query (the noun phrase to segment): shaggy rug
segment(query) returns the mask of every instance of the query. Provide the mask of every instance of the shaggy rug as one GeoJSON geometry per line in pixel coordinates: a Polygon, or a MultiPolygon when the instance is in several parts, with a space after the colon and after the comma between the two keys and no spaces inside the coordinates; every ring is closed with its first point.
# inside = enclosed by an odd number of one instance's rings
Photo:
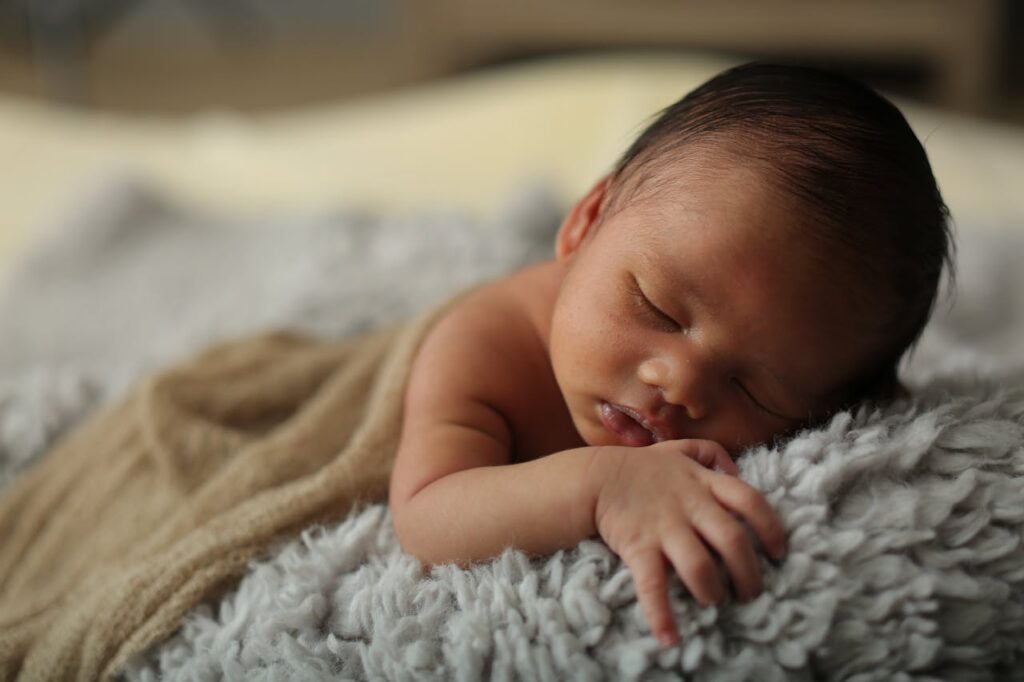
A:
{"type": "MultiPolygon", "coordinates": [[[[513,550],[467,571],[444,565],[426,573],[398,548],[385,506],[368,506],[336,526],[311,528],[257,564],[233,591],[194,610],[173,637],[131,662],[126,679],[405,679],[984,680],[1024,679],[1024,378],[1019,371],[1024,283],[1016,269],[1024,250],[1018,237],[990,234],[961,242],[961,293],[953,307],[943,308],[907,372],[914,398],[879,410],[839,414],[829,423],[778,446],[753,449],[739,461],[742,478],[764,491],[788,527],[790,552],[782,563],[763,562],[766,591],[752,603],[700,608],[674,580],[671,597],[684,642],[664,652],[647,633],[627,568],[600,542],[591,540],[549,557],[531,559],[513,550]]],[[[470,283],[547,254],[559,213],[541,186],[522,190],[495,221],[480,222],[446,211],[383,219],[348,211],[254,218],[213,216],[176,207],[132,182],[111,182],[11,269],[0,293],[0,473],[12,478],[77,421],[141,374],[217,339],[284,325],[327,336],[342,336],[407,315],[470,283]]]]}

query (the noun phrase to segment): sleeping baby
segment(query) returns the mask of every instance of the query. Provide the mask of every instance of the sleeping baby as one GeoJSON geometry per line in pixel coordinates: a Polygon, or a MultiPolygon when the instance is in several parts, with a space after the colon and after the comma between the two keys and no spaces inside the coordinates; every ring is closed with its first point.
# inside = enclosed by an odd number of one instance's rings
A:
{"type": "Polygon", "coordinates": [[[947,214],[924,150],[898,109],[874,91],[844,76],[807,68],[749,64],[725,71],[666,109],[571,209],[558,230],[554,258],[474,290],[451,307],[423,340],[406,390],[403,429],[390,489],[390,505],[401,546],[426,564],[490,559],[510,545],[532,554],[547,554],[598,534],[631,570],[644,617],[662,645],[678,641],[666,591],[671,570],[702,606],[720,602],[730,592],[742,602],[762,591],[758,552],[780,560],[787,549],[783,525],[763,495],[738,477],[734,459],[751,446],[780,439],[858,401],[886,399],[898,392],[897,366],[928,320],[951,248],[947,214]]]}

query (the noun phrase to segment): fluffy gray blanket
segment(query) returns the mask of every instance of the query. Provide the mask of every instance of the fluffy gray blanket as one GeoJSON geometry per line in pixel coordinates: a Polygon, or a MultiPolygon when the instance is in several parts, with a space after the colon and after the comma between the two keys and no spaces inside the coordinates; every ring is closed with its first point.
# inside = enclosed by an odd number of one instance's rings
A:
{"type": "MultiPolygon", "coordinates": [[[[337,526],[312,528],[256,565],[232,593],[194,610],[175,636],[131,663],[127,679],[704,679],[727,680],[1024,679],[1024,487],[1024,381],[1020,372],[1022,277],[1016,270],[1024,251],[1020,238],[979,234],[961,245],[961,297],[933,325],[908,373],[915,397],[874,412],[847,413],[778,447],[753,450],[740,460],[741,476],[766,493],[788,526],[790,553],[779,566],[765,561],[766,591],[755,602],[700,609],[677,581],[672,594],[683,643],[663,652],[646,632],[627,569],[600,541],[586,541],[571,550],[532,560],[515,550],[466,572],[448,565],[425,573],[398,548],[385,507],[371,505],[337,526]]],[[[546,254],[558,214],[548,195],[536,188],[521,191],[499,219],[484,224],[447,211],[383,220],[349,211],[245,219],[217,217],[177,208],[133,183],[114,182],[95,195],[8,273],[0,298],[0,472],[10,478],[44,452],[53,439],[140,374],[219,338],[285,325],[335,337],[411,314],[468,284],[546,254]]]]}

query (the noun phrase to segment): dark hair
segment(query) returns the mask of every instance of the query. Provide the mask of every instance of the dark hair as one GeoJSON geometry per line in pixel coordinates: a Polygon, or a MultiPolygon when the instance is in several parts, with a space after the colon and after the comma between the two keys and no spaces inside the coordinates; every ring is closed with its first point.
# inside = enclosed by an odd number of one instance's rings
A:
{"type": "Polygon", "coordinates": [[[754,63],[734,67],[716,76],[658,114],[615,165],[609,206],[612,213],[625,197],[633,196],[657,177],[657,171],[694,148],[709,143],[728,152],[732,158],[764,169],[775,191],[793,198],[802,218],[800,226],[826,250],[829,257],[842,259],[862,307],[869,307],[877,330],[884,338],[881,356],[858,385],[845,388],[846,399],[858,399],[894,382],[899,360],[920,336],[934,306],[944,265],[952,276],[949,217],[924,150],[901,113],[890,101],[852,78],[815,68],[754,63]]]}

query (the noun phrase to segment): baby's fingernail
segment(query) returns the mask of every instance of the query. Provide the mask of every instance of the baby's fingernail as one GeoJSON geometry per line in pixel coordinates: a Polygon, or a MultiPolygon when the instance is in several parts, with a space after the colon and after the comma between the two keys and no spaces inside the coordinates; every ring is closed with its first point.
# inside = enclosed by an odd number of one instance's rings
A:
{"type": "Polygon", "coordinates": [[[669,647],[673,646],[677,643],[678,639],[676,634],[671,632],[666,631],[661,633],[657,636],[658,642],[664,647],[669,647]]]}

